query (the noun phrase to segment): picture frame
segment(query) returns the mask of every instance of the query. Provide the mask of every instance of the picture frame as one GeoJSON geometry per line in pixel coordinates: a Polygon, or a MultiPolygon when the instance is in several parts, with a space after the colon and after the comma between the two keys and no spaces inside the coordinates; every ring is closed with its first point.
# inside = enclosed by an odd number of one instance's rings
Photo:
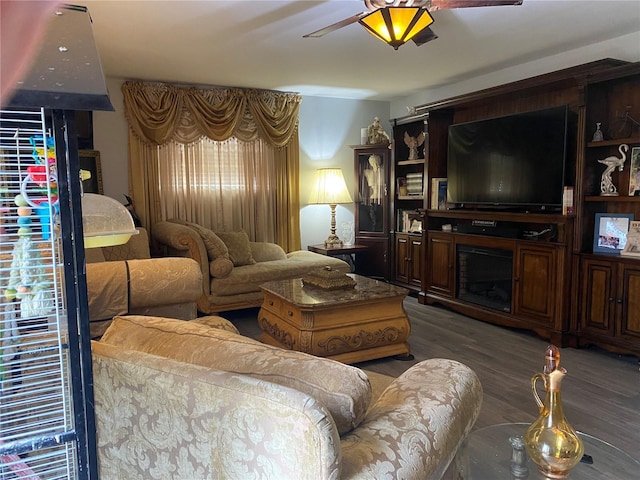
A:
{"type": "Polygon", "coordinates": [[[640,196],[640,147],[633,147],[631,153],[630,159],[629,182],[629,187],[628,196],[640,196]]]}
{"type": "Polygon", "coordinates": [[[596,213],[595,218],[593,248],[593,253],[613,255],[620,255],[620,253],[625,247],[630,225],[634,218],[634,214],[618,213],[596,213]]]}
{"type": "Polygon", "coordinates": [[[95,150],[78,150],[83,192],[88,193],[102,194],[104,193],[102,180],[102,175],[100,157],[100,152],[95,150]],[[83,170],[91,175],[87,179],[83,173],[83,170]]]}
{"type": "Polygon", "coordinates": [[[447,178],[442,178],[439,177],[431,179],[431,191],[430,208],[434,210],[446,209],[447,205],[447,178]]]}

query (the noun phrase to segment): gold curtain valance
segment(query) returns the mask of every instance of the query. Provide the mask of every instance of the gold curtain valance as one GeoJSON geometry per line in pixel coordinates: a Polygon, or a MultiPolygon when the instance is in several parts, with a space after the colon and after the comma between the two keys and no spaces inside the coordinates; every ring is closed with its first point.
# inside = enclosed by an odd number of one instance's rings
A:
{"type": "Polygon", "coordinates": [[[238,88],[207,88],[183,87],[164,84],[127,81],[121,86],[124,96],[125,114],[134,133],[142,140],[150,144],[161,145],[171,141],[190,143],[203,136],[222,142],[232,136],[244,141],[254,141],[258,136],[276,147],[284,147],[290,142],[298,127],[298,115],[301,97],[297,94],[238,88]]]}

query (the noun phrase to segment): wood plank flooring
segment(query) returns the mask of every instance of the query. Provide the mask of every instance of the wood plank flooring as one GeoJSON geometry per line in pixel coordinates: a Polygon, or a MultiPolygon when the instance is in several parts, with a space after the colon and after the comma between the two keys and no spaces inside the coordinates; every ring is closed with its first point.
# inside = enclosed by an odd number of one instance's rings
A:
{"type": "MultiPolygon", "coordinates": [[[[408,297],[404,304],[411,322],[412,330],[409,340],[415,360],[405,361],[389,358],[360,363],[356,366],[396,377],[418,361],[436,357],[454,359],[472,367],[483,384],[484,396],[482,410],[474,428],[509,422],[532,422],[537,416],[537,408],[530,389],[530,378],[542,370],[547,341],[527,332],[496,326],[466,317],[443,308],[418,304],[416,297],[408,297]]],[[[613,354],[594,347],[581,349],[565,348],[561,350],[561,364],[569,372],[563,381],[563,405],[567,419],[577,430],[590,434],[608,442],[640,460],[640,373],[637,357],[613,354]]],[[[242,334],[256,339],[259,333],[257,318],[258,308],[220,314],[233,322],[242,334]]]]}

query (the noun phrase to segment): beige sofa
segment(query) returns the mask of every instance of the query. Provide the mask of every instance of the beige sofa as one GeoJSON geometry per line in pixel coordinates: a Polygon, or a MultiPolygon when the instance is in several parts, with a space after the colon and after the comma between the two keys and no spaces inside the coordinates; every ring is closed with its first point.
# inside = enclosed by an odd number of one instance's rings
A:
{"type": "Polygon", "coordinates": [[[418,363],[388,385],[380,397],[372,401],[371,385],[365,371],[327,359],[265,345],[236,333],[232,326],[225,330],[196,323],[152,317],[130,316],[116,318],[100,341],[92,343],[99,469],[100,479],[144,478],[187,479],[274,479],[319,480],[400,478],[410,480],[440,478],[474,423],[481,407],[482,389],[475,373],[458,362],[436,358],[418,363]]]}
{"type": "Polygon", "coordinates": [[[85,249],[87,282],[91,338],[97,338],[103,333],[114,316],[128,313],[163,316],[187,320],[197,318],[196,300],[201,296],[202,278],[199,266],[195,261],[183,258],[150,258],[149,238],[145,229],[141,227],[124,246],[85,249]]]}
{"type": "Polygon", "coordinates": [[[313,270],[327,266],[346,273],[350,271],[349,264],[339,259],[306,251],[298,251],[287,253],[277,244],[262,242],[250,242],[244,232],[213,232],[200,226],[176,220],[168,220],[154,225],[152,237],[168,256],[178,256],[191,258],[197,261],[202,273],[202,286],[203,292],[197,302],[198,310],[206,314],[211,314],[225,311],[260,306],[263,300],[260,285],[269,281],[297,278],[313,270]]]}

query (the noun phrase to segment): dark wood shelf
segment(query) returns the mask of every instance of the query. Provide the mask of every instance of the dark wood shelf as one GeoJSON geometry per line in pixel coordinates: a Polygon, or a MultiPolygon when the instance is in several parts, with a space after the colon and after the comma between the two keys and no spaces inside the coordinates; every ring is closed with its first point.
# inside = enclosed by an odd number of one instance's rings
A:
{"type": "Polygon", "coordinates": [[[640,265],[640,257],[633,255],[607,254],[603,254],[588,252],[578,254],[584,259],[589,259],[606,261],[610,262],[614,261],[623,262],[631,261],[632,262],[638,262],[640,265]]]}
{"type": "Polygon", "coordinates": [[[510,212],[486,210],[487,211],[469,210],[428,210],[426,214],[430,217],[453,218],[467,219],[488,220],[519,222],[542,223],[559,223],[557,224],[567,223],[574,215],[562,215],[558,213],[532,213],[510,212]]]}
{"type": "Polygon", "coordinates": [[[406,195],[404,196],[398,195],[397,199],[400,200],[423,200],[425,196],[421,195],[406,195]]]}
{"type": "Polygon", "coordinates": [[[599,141],[595,142],[588,142],[587,145],[588,148],[601,147],[610,146],[614,146],[622,144],[640,144],[640,137],[631,137],[629,138],[615,139],[599,141]]]}
{"type": "Polygon", "coordinates": [[[640,202],[640,196],[625,196],[621,195],[617,196],[605,196],[594,195],[590,196],[583,197],[585,202],[608,202],[621,203],[632,202],[632,203],[636,202],[640,202]]]}

